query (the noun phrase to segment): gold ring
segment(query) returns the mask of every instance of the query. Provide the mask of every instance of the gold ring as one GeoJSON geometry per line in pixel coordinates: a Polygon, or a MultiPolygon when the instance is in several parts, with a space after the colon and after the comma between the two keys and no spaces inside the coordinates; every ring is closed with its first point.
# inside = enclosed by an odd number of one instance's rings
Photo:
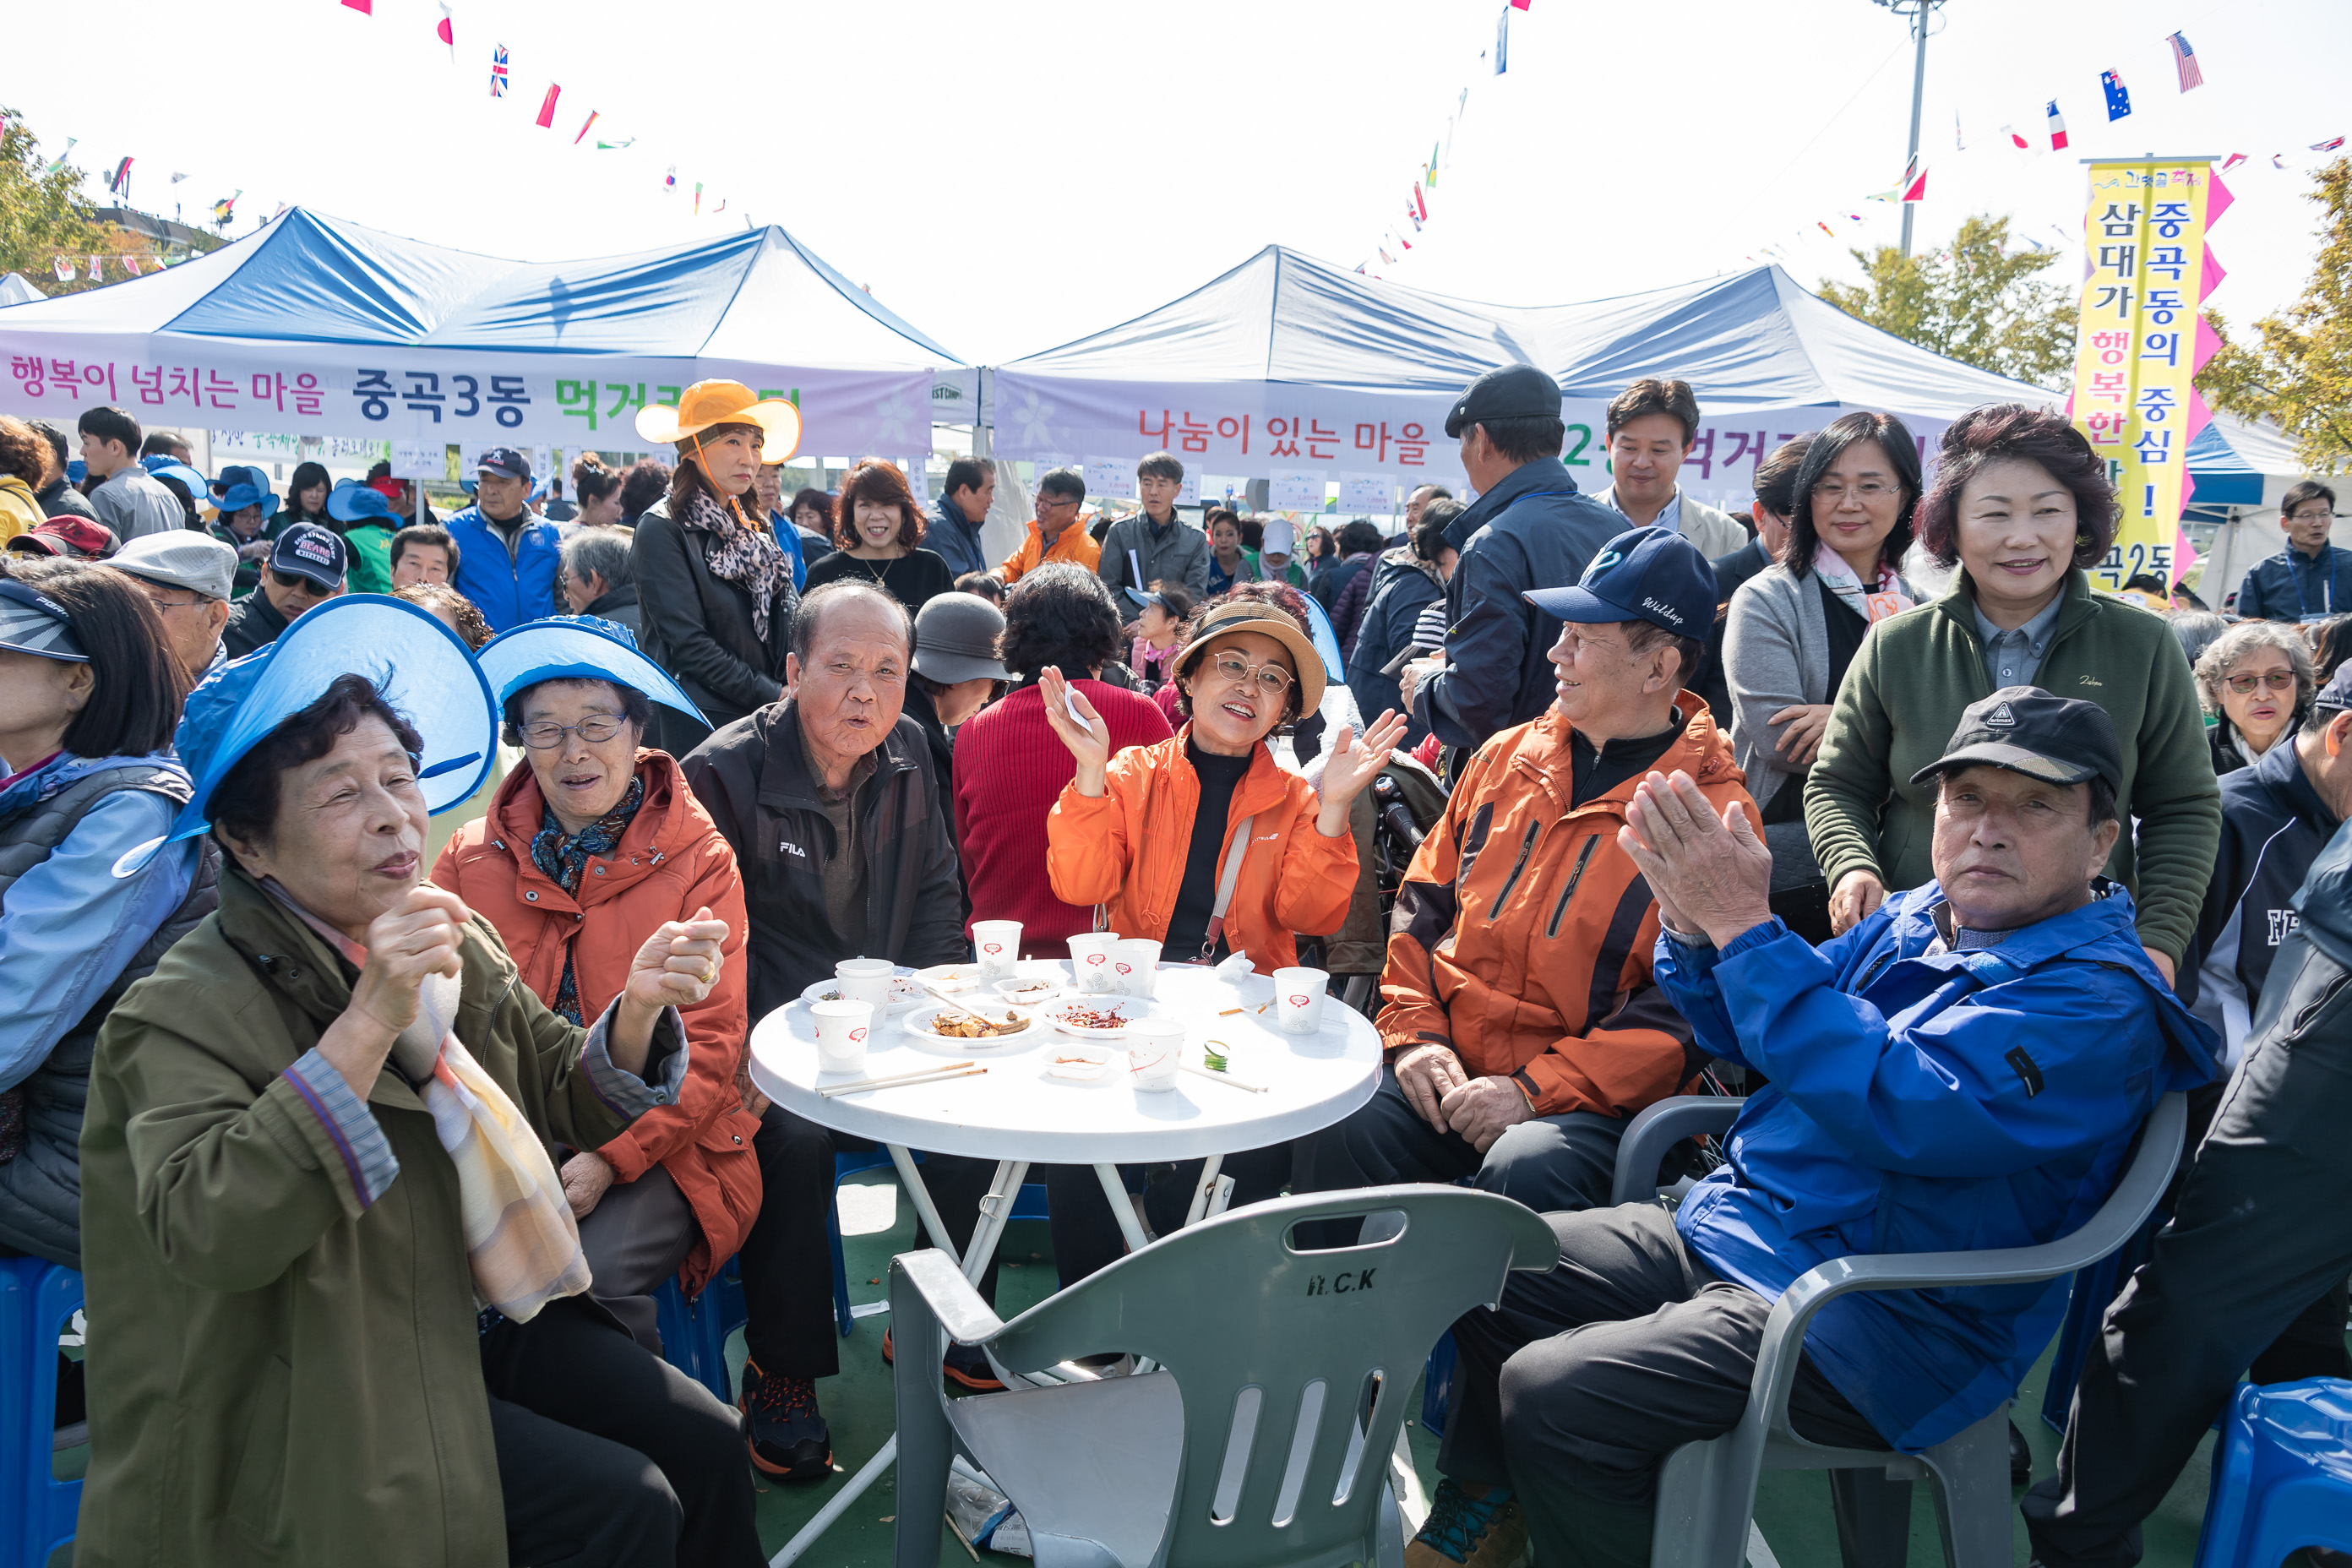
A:
{"type": "Polygon", "coordinates": [[[702,977],[702,983],[708,984],[715,981],[718,971],[716,966],[707,963],[702,977]]]}

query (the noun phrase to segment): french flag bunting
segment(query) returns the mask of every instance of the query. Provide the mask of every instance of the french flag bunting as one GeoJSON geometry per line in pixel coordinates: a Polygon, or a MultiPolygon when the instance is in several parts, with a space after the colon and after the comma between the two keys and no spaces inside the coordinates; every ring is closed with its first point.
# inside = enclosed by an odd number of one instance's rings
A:
{"type": "Polygon", "coordinates": [[[2167,41],[2171,49],[2177,68],[2179,90],[2185,92],[2203,84],[2201,70],[2191,47],[2181,31],[2168,36],[2167,41]]]}
{"type": "Polygon", "coordinates": [[[2055,100],[2049,100],[2046,110],[2046,121],[2051,141],[2051,151],[2064,151],[2070,145],[2065,125],[2055,100]]]}

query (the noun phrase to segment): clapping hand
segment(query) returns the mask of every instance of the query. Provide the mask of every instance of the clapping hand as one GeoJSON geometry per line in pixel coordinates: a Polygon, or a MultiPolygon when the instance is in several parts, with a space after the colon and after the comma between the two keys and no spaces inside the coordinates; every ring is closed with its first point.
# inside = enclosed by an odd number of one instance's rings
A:
{"type": "Polygon", "coordinates": [[[730,928],[704,906],[690,921],[670,921],[658,928],[635,955],[625,987],[626,999],[652,1012],[669,1006],[690,1007],[708,998],[724,963],[722,948],[730,928]]]}
{"type": "Polygon", "coordinates": [[[1718,947],[1770,919],[1771,855],[1749,822],[1746,802],[1735,802],[1718,817],[1689,773],[1678,770],[1669,779],[1654,771],[1636,789],[1618,840],[1649,884],[1666,924],[1682,932],[1703,932],[1718,947]]]}

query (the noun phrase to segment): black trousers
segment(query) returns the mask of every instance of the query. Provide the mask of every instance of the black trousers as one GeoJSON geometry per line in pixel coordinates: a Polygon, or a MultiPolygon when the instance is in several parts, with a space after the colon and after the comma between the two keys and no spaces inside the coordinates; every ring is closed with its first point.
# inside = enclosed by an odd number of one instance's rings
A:
{"type": "MultiPolygon", "coordinates": [[[[1646,1563],[1658,1465],[1674,1447],[1728,1432],[1746,1410],[1759,1348],[1771,1305],[1755,1291],[1719,1279],[1684,1243],[1668,1215],[1654,1204],[1547,1215],[1559,1244],[1560,1266],[1549,1275],[1513,1273],[1496,1309],[1472,1310],[1453,1326],[1458,1353],[1438,1468],[1454,1479],[1512,1487],[1524,1511],[1540,1564],[1646,1563]]],[[[1801,1362],[1790,1401],[1791,1424],[1802,1436],[1825,1444],[1875,1448],[1889,1445],[1807,1359],[1801,1362]]]]}
{"type": "Polygon", "coordinates": [[[509,1560],[539,1568],[665,1568],[675,1563],[716,1568],[759,1568],[763,1563],[739,1416],[697,1383],[646,1352],[594,1304],[573,1297],[551,1303],[527,1324],[501,1319],[482,1339],[481,1352],[504,1506],[509,1560]]]}
{"type": "MultiPolygon", "coordinates": [[[[753,1144],[764,1181],[761,1208],[738,1255],[745,1295],[747,1353],[771,1376],[826,1378],[839,1372],[839,1334],[834,1313],[826,1215],[834,1198],[835,1148],[870,1148],[861,1140],[845,1138],[772,1104],[764,1112],[753,1144]]],[[[923,1155],[923,1179],[959,1252],[967,1245],[979,1218],[978,1205],[995,1174],[992,1162],[929,1153],[923,1155]]],[[[993,1259],[979,1288],[984,1299],[993,1300],[997,1268],[993,1259]]],[[[917,1248],[931,1245],[919,1221],[917,1248]]]]}
{"type": "Polygon", "coordinates": [[[2057,1476],[2030,1491],[2022,1505],[2037,1557],[2050,1568],[2135,1563],[2141,1558],[2140,1521],[2160,1502],[2250,1364],[2265,1376],[2352,1375],[2345,1350],[2341,1284],[2352,1268],[2352,1171],[2343,1150],[2352,1109],[2352,973],[2326,959],[2298,933],[2288,938],[2267,980],[2262,1020],[2182,1187],[2172,1222],[2157,1234],[2152,1255],[2109,1307],[2077,1386],[2057,1476]]]}
{"type": "Polygon", "coordinates": [[[1392,1068],[1384,1068],[1381,1084],[1372,1098],[1348,1119],[1298,1142],[1297,1193],[1323,1192],[1399,1183],[1452,1183],[1466,1176],[1481,1190],[1510,1197],[1543,1213],[1605,1206],[1611,1199],[1616,1152],[1626,1122],[1589,1111],[1535,1118],[1507,1129],[1482,1154],[1458,1133],[1436,1131],[1415,1111],[1398,1083],[1392,1068]]]}
{"type": "MultiPolygon", "coordinates": [[[[1034,1170],[1048,1189],[1049,1222],[1059,1285],[1066,1289],[1126,1256],[1127,1243],[1093,1165],[1058,1165],[1034,1170]]],[[[1154,1236],[1167,1236],[1182,1226],[1206,1162],[1191,1159],[1162,1169],[1124,1165],[1118,1168],[1130,1184],[1149,1179],[1142,1191],[1146,1218],[1154,1236]]],[[[1277,1196],[1292,1173],[1293,1144],[1286,1143],[1224,1156],[1219,1173],[1233,1176],[1235,1185],[1228,1205],[1229,1210],[1277,1196]]]]}

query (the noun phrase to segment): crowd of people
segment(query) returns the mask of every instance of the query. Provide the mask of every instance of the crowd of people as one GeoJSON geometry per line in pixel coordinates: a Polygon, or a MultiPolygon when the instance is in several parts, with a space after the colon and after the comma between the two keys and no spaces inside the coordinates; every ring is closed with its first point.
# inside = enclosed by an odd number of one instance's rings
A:
{"type": "MultiPolygon", "coordinates": [[[[748,1030],[847,959],[963,961],[975,921],[1018,920],[1027,957],[1101,929],[1158,941],[1172,963],[1325,963],[1373,977],[1385,1065],[1367,1104],[1306,1139],[1227,1156],[1235,1203],[1404,1182],[1468,1182],[1546,1214],[1563,1264],[1462,1319],[1439,1485],[1410,1564],[1643,1563],[1661,1458],[1738,1420],[1771,1303],[1801,1273],[1840,1255],[2027,1246],[2065,1235],[2103,1202],[2156,1100],[2186,1090],[2195,1128],[2184,1173],[2089,1350],[2059,1466],[2023,1501],[2040,1563],[2119,1565],[2236,1380],[2345,1375],[2352,1185],[2326,1151],[2350,1104],[2351,685],[2325,486],[2289,492],[2285,552],[2249,574],[2232,623],[2096,591],[2118,513],[2104,465],[2060,415],[1982,407],[1945,430],[1932,479],[1898,416],[1853,413],[1765,457],[1745,521],[1682,490],[1700,411],[1685,382],[1645,377],[1609,405],[1610,486],[1588,494],[1565,466],[1559,388],[1519,365],[1477,377],[1445,418],[1472,493],[1415,489],[1395,531],[1177,508],[1185,470],[1165,451],[1138,463],[1135,514],[1087,519],[1083,474],[1041,473],[1025,536],[998,563],[981,545],[999,469],[959,458],[931,506],[884,459],[786,496],[788,405],[713,380],[638,420],[673,462],[577,460],[563,485],[508,447],[478,455],[468,506],[440,519],[404,480],[228,467],[212,480],[119,408],[83,414],[78,479],[60,429],[0,420],[0,1247],[83,1271],[90,1354],[60,1366],[60,1424],[87,1418],[90,1457],[77,1561],[757,1563],[753,1476],[807,1483],[834,1474],[821,1384],[839,1371],[825,1230],[841,1136],[765,1099],[750,1077],[748,1030]],[[1731,1084],[1748,1095],[1724,1152],[1677,1207],[1609,1205],[1627,1121],[1669,1095],[1731,1084]],[[698,1291],[734,1258],[750,1315],[736,1409],[662,1362],[656,1291],[698,1291]],[[1382,911],[1367,825],[1375,782],[1409,773],[1441,800],[1382,911]]],[[[1800,1433],[1844,1447],[1923,1449],[2003,1408],[2066,1309],[2067,1284],[1847,1298],[1816,1321],[1790,1403],[1800,1433]]],[[[1106,1268],[1127,1245],[1092,1169],[1043,1172],[1060,1283],[1106,1268]]],[[[923,1169],[948,1244],[970,1243],[993,1165],[932,1152],[923,1169]]],[[[1184,1225],[1197,1168],[1124,1168],[1153,1234],[1184,1225]]],[[[1849,1563],[1901,1562],[1895,1541],[1833,1485],[1849,1563]]],[[[1002,1386],[984,1355],[951,1346],[941,1373],[975,1390],[1002,1386]]]]}

